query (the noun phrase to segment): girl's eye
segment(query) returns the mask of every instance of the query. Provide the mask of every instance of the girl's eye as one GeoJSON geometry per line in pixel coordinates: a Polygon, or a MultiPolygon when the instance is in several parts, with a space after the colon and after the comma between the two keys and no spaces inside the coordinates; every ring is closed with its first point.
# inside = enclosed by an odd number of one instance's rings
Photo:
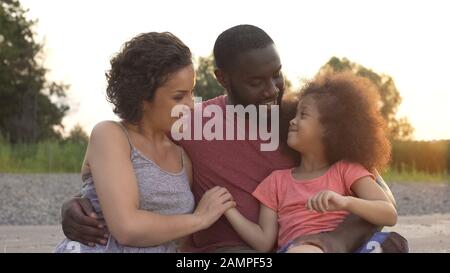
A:
{"type": "Polygon", "coordinates": [[[175,97],[174,99],[177,101],[180,101],[184,98],[182,97],[175,97]]]}

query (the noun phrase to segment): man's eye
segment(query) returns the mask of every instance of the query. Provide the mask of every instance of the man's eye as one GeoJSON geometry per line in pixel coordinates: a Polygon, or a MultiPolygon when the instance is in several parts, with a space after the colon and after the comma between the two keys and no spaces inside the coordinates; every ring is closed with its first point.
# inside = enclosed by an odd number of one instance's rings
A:
{"type": "Polygon", "coordinates": [[[251,81],[250,84],[251,86],[256,87],[260,85],[261,85],[262,81],[260,80],[256,80],[258,81],[251,81]]]}

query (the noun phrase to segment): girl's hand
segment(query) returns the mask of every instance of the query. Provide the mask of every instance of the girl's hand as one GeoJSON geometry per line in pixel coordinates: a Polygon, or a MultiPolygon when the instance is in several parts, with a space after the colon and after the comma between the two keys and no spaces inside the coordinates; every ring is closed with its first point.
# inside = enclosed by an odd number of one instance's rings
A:
{"type": "Polygon", "coordinates": [[[321,191],[314,196],[308,199],[306,206],[309,210],[314,210],[320,213],[327,212],[325,211],[330,211],[345,210],[348,205],[349,199],[345,196],[343,196],[335,192],[328,190],[324,191],[321,191]]]}
{"type": "Polygon", "coordinates": [[[209,227],[221,217],[224,212],[231,208],[236,206],[232,196],[227,189],[222,187],[217,186],[207,191],[205,194],[204,194],[199,202],[195,211],[193,215],[198,217],[200,221],[202,229],[205,229],[209,227]]]}

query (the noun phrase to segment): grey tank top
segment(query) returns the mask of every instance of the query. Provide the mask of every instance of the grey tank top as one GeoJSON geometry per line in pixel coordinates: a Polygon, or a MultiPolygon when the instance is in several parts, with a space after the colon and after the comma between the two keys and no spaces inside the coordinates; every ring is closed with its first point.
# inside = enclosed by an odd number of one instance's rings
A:
{"type": "MultiPolygon", "coordinates": [[[[183,157],[183,151],[180,147],[180,156],[182,164],[182,170],[178,173],[173,173],[163,170],[155,163],[134,147],[127,130],[121,123],[116,123],[122,128],[128,139],[131,150],[131,160],[138,184],[140,197],[139,202],[140,209],[154,212],[159,214],[166,215],[187,214],[193,211],[195,204],[194,198],[189,185],[189,180],[184,166],[183,157]]],[[[92,247],[81,245],[80,252],[149,252],[158,253],[177,252],[177,241],[172,241],[156,246],[142,248],[125,246],[121,245],[110,235],[106,246],[97,245],[92,247]]],[[[83,185],[81,191],[82,196],[90,200],[96,212],[102,217],[102,214],[97,194],[96,193],[92,174],[88,173],[83,176],[83,185]]],[[[60,251],[67,249],[67,245],[70,241],[67,239],[57,247],[56,252],[68,252],[66,251],[60,251]]],[[[69,250],[73,250],[73,244],[71,244],[69,250]]]]}

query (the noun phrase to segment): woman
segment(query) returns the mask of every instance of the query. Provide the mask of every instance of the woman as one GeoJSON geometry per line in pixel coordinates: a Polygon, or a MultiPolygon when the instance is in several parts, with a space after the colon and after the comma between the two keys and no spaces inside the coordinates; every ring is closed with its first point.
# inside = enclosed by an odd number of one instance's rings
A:
{"type": "Polygon", "coordinates": [[[184,105],[192,109],[192,92],[195,82],[195,73],[189,48],[171,33],[157,33],[153,32],[139,35],[125,44],[121,52],[111,60],[111,69],[107,75],[108,84],[107,91],[108,100],[114,105],[114,112],[123,120],[119,122],[105,121],[96,125],[92,132],[82,169],[83,182],[82,195],[90,200],[98,215],[103,215],[110,233],[106,246],[96,245],[90,246],[74,242],[66,239],[57,246],[56,252],[177,252],[178,239],[210,226],[228,209],[235,205],[230,194],[223,188],[216,187],[208,191],[202,198],[194,212],[194,199],[189,187],[192,182],[192,171],[191,162],[183,150],[172,142],[167,135],[176,119],[170,116],[172,108],[178,105],[184,105]]]}

